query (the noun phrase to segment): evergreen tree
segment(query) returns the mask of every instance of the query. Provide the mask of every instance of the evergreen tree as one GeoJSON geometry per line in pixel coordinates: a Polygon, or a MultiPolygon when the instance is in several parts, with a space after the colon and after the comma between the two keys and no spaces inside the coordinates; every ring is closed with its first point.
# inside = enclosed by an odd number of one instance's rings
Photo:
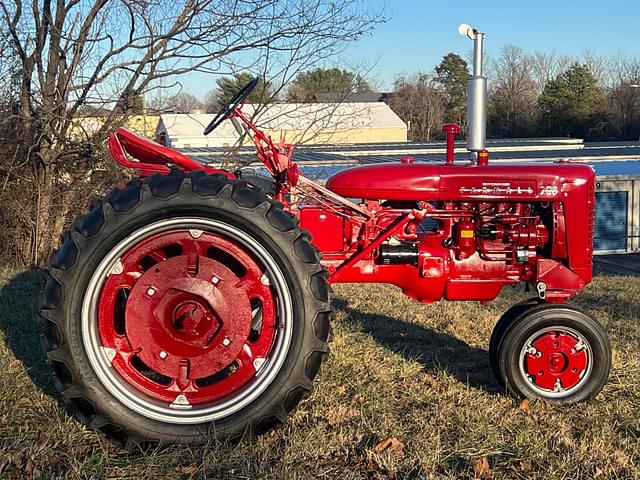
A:
{"type": "Polygon", "coordinates": [[[307,72],[301,72],[291,84],[288,91],[288,97],[289,101],[303,103],[316,101],[316,94],[336,94],[338,99],[347,97],[350,93],[359,93],[371,91],[369,85],[362,77],[351,71],[337,68],[326,69],[322,68],[318,68],[307,72]]]}
{"type": "Polygon", "coordinates": [[[576,62],[554,79],[547,83],[539,99],[539,105],[541,117],[541,126],[544,134],[555,136],[573,136],[581,138],[597,138],[601,132],[604,123],[603,112],[604,96],[596,78],[587,66],[576,62]]]}
{"type": "MultiPolygon", "coordinates": [[[[220,78],[216,81],[219,91],[220,89],[218,100],[219,107],[227,105],[237,93],[256,76],[248,72],[238,73],[231,77],[224,77],[220,78]]],[[[268,103],[272,98],[274,93],[272,83],[261,80],[251,94],[247,98],[246,103],[252,103],[261,104],[268,103]]]]}
{"type": "Polygon", "coordinates": [[[440,64],[435,69],[437,75],[435,81],[441,85],[445,98],[445,110],[444,119],[448,122],[455,122],[463,126],[466,121],[466,102],[467,82],[470,76],[467,62],[458,55],[454,53],[450,53],[444,56],[440,64]]]}

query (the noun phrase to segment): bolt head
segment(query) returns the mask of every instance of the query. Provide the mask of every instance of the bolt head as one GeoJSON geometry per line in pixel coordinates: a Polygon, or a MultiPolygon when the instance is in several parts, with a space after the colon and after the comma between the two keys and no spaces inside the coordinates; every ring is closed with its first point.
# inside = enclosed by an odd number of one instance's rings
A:
{"type": "Polygon", "coordinates": [[[217,276],[213,275],[211,279],[211,283],[214,285],[217,285],[220,281],[220,280],[217,276]]]}
{"type": "Polygon", "coordinates": [[[222,342],[222,345],[226,347],[229,345],[230,345],[231,342],[229,338],[225,337],[222,342]]]}
{"type": "Polygon", "coordinates": [[[254,359],[253,364],[255,370],[258,371],[263,364],[265,363],[266,359],[261,357],[259,357],[254,359]]]}
{"type": "Polygon", "coordinates": [[[153,296],[156,292],[156,290],[154,288],[150,287],[149,289],[148,287],[147,294],[149,296],[153,296]]]}
{"type": "Polygon", "coordinates": [[[166,351],[161,350],[158,354],[159,357],[164,360],[165,359],[167,358],[168,354],[166,351]]]}

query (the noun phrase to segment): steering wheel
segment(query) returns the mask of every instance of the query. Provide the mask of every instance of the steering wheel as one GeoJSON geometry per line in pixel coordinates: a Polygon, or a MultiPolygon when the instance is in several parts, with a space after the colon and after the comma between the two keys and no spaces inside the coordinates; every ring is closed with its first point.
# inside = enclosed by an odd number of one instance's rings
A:
{"type": "Polygon", "coordinates": [[[259,82],[259,77],[255,77],[238,92],[227,105],[223,106],[221,109],[207,126],[202,134],[207,135],[220,125],[239,105],[241,105],[257,86],[259,82]]]}

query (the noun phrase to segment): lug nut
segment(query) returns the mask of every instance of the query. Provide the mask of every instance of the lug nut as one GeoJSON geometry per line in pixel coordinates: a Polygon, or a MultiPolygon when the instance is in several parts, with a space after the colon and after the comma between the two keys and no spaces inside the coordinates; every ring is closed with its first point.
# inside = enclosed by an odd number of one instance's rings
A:
{"type": "Polygon", "coordinates": [[[213,285],[217,285],[220,281],[220,279],[216,276],[215,275],[211,278],[211,282],[213,285]]]}
{"type": "Polygon", "coordinates": [[[222,345],[225,347],[227,347],[231,342],[229,338],[225,337],[222,342],[222,345]]]}
{"type": "Polygon", "coordinates": [[[164,360],[165,359],[167,358],[168,354],[166,351],[160,351],[158,354],[159,357],[164,360]]]}
{"type": "Polygon", "coordinates": [[[156,290],[154,288],[150,287],[147,291],[147,295],[149,296],[153,296],[156,292],[156,290]]]}

